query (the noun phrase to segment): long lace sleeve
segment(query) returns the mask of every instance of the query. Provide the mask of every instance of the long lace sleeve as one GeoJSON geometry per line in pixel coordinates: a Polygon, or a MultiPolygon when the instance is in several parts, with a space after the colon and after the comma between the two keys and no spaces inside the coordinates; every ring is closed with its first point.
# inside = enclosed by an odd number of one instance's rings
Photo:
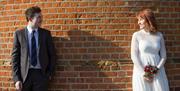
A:
{"type": "Polygon", "coordinates": [[[161,56],[160,61],[157,67],[160,68],[165,64],[167,58],[166,55],[166,51],[164,39],[162,34],[160,34],[161,38],[160,45],[161,43],[160,54],[160,58],[161,56]]]}
{"type": "Polygon", "coordinates": [[[139,55],[139,44],[137,39],[137,35],[136,37],[137,33],[134,33],[132,37],[131,44],[131,58],[135,66],[139,68],[139,70],[143,71],[144,68],[140,60],[139,55]]]}

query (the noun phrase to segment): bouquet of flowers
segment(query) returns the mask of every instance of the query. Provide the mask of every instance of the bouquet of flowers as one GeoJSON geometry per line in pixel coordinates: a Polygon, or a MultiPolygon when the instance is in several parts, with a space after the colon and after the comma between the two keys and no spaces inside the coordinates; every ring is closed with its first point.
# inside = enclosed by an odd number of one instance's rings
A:
{"type": "Polygon", "coordinates": [[[153,78],[156,73],[157,73],[158,69],[156,66],[153,66],[149,64],[145,66],[144,69],[145,75],[144,73],[144,78],[149,81],[152,81],[153,78]]]}

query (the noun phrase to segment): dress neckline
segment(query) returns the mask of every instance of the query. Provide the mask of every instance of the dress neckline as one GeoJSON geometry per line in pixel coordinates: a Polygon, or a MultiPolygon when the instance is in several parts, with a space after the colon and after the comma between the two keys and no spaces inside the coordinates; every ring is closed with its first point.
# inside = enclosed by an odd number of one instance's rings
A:
{"type": "Polygon", "coordinates": [[[148,32],[143,29],[141,31],[145,34],[151,35],[150,34],[150,32],[148,32]]]}

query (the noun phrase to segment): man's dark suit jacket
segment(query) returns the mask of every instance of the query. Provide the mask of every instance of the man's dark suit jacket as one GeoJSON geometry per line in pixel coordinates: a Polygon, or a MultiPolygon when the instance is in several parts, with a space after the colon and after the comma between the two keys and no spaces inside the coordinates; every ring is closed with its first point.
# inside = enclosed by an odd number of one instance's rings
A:
{"type": "MultiPolygon", "coordinates": [[[[16,81],[20,81],[24,82],[26,79],[30,65],[29,49],[28,46],[28,36],[27,32],[28,32],[27,28],[24,28],[24,29],[16,31],[14,37],[13,49],[12,54],[12,63],[13,75],[13,79],[16,83],[16,81]]],[[[38,52],[38,57],[40,62],[42,73],[47,77],[51,75],[54,70],[55,62],[56,59],[54,45],[52,41],[52,37],[50,33],[51,32],[42,28],[38,28],[38,47],[37,54],[38,52]]]]}

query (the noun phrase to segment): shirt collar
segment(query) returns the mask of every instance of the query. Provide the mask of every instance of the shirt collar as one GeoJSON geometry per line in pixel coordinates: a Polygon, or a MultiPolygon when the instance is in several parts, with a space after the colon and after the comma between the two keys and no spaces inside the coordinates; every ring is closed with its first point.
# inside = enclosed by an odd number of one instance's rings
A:
{"type": "Polygon", "coordinates": [[[27,26],[28,32],[31,34],[34,29],[36,33],[38,30],[38,28],[33,29],[29,26],[27,26]]]}

